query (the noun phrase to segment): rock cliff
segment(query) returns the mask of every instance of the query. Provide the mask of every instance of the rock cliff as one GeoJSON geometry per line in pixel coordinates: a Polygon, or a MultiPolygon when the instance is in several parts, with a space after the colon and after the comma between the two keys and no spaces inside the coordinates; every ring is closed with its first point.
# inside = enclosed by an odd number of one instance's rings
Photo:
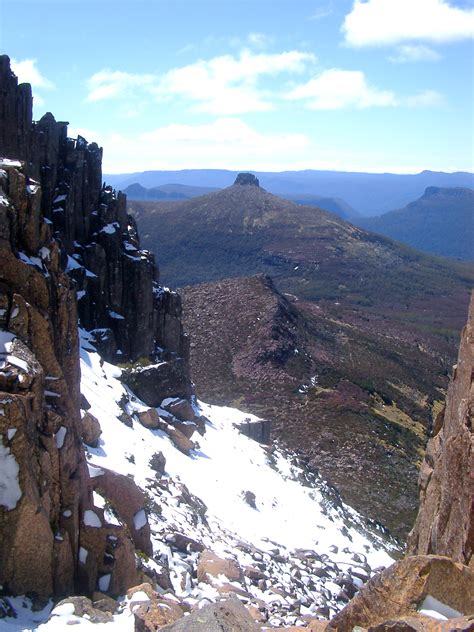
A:
{"type": "Polygon", "coordinates": [[[448,556],[461,563],[473,566],[474,534],[474,435],[473,431],[474,409],[474,294],[472,295],[468,321],[462,333],[458,358],[449,387],[445,407],[436,420],[433,429],[433,435],[428,444],[425,458],[421,468],[419,481],[420,493],[420,507],[417,519],[409,538],[409,552],[413,554],[435,554],[448,556]]]}
{"type": "MultiPolygon", "coordinates": [[[[132,363],[141,358],[158,362],[181,384],[181,391],[192,392],[187,370],[187,341],[181,326],[180,296],[158,285],[158,271],[152,254],[141,249],[135,221],[126,214],[126,197],[102,184],[101,163],[102,149],[82,138],[67,138],[67,123],[57,122],[49,112],[39,122],[32,122],[32,99],[30,85],[18,85],[7,56],[0,56],[0,370],[0,583],[7,592],[33,595],[41,602],[52,594],[91,593],[95,588],[118,596],[139,579],[135,563],[134,546],[146,551],[150,547],[148,524],[138,532],[125,514],[119,526],[108,523],[105,510],[93,505],[93,490],[98,481],[89,476],[82,440],[81,408],[88,408],[79,393],[79,320],[106,359],[132,363]]],[[[125,488],[139,510],[146,500],[132,490],[133,481],[126,480],[125,488]]],[[[110,498],[120,497],[121,481],[109,486],[110,498]]]]}

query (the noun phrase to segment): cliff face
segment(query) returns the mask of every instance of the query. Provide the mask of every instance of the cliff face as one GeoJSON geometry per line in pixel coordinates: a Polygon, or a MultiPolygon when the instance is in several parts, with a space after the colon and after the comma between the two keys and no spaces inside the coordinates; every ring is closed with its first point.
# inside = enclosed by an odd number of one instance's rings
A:
{"type": "Polygon", "coordinates": [[[435,422],[434,435],[428,443],[426,455],[420,471],[420,510],[414,527],[410,535],[408,549],[411,554],[435,554],[447,556],[468,565],[473,565],[474,535],[474,434],[473,430],[474,400],[473,378],[474,374],[474,294],[472,295],[468,321],[462,333],[457,364],[448,391],[445,409],[435,422]]]}
{"type": "MultiPolygon", "coordinates": [[[[31,88],[27,85],[18,86],[5,55],[0,61],[0,317],[0,584],[11,593],[30,593],[40,598],[79,591],[89,593],[99,586],[111,594],[121,594],[138,579],[134,555],[134,545],[146,550],[149,545],[149,525],[138,535],[131,528],[108,525],[100,509],[93,506],[92,487],[81,438],[81,408],[79,363],[78,316],[82,327],[89,330],[103,356],[110,360],[133,361],[143,356],[161,361],[191,392],[187,369],[187,342],[181,327],[181,306],[179,296],[158,286],[158,273],[152,254],[141,250],[135,223],[126,214],[126,198],[101,184],[101,149],[79,137],[75,140],[67,138],[67,123],[56,122],[50,113],[33,124],[31,88]]],[[[144,501],[137,492],[137,506],[144,501]]]]}

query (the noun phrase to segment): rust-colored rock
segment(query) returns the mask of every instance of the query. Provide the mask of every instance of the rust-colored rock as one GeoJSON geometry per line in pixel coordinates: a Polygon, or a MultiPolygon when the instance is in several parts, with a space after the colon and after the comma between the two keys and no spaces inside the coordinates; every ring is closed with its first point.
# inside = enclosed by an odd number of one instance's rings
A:
{"type": "Polygon", "coordinates": [[[145,507],[146,499],[144,493],[135,483],[132,478],[114,472],[105,468],[101,468],[102,474],[91,479],[91,484],[95,490],[99,491],[110,503],[112,507],[120,518],[122,522],[126,524],[136,548],[142,551],[148,555],[152,555],[152,547],[150,537],[150,527],[146,518],[145,507]],[[138,519],[142,513],[142,520],[138,519]]]}
{"type": "Polygon", "coordinates": [[[243,578],[242,570],[237,562],[232,559],[225,559],[220,557],[210,550],[205,550],[200,554],[197,570],[197,577],[198,581],[202,581],[208,583],[213,583],[213,580],[217,579],[219,575],[224,575],[229,581],[238,582],[242,582],[243,578]]]}
{"type": "Polygon", "coordinates": [[[85,444],[92,447],[97,447],[100,436],[102,431],[100,425],[99,421],[90,413],[86,412],[83,416],[81,420],[82,438],[85,444]]]}
{"type": "Polygon", "coordinates": [[[474,546],[474,392],[473,384],[474,366],[474,295],[473,293],[468,321],[462,333],[458,359],[448,391],[444,416],[441,424],[434,428],[439,431],[429,441],[425,458],[420,471],[419,485],[420,491],[420,510],[414,527],[409,537],[408,552],[412,554],[425,554],[432,553],[451,557],[455,560],[467,564],[472,563],[474,546]]]}
{"type": "Polygon", "coordinates": [[[161,420],[157,411],[155,408],[150,408],[146,410],[137,413],[138,420],[145,428],[152,429],[157,429],[163,427],[165,424],[163,420],[161,420]]]}
{"type": "Polygon", "coordinates": [[[180,619],[175,623],[163,628],[163,632],[258,632],[262,629],[260,625],[254,622],[250,614],[243,604],[236,597],[232,597],[224,601],[208,605],[199,610],[195,611],[188,616],[180,619]]]}
{"type": "Polygon", "coordinates": [[[394,564],[368,582],[343,610],[332,619],[327,629],[342,632],[351,632],[354,626],[367,627],[374,626],[390,619],[415,615],[426,597],[430,596],[465,616],[474,612],[474,574],[469,568],[446,557],[429,555],[431,556],[410,556],[394,564]]]}
{"type": "Polygon", "coordinates": [[[180,619],[184,616],[184,611],[176,602],[169,600],[162,599],[158,600],[154,600],[144,603],[133,609],[135,623],[134,632],[155,632],[168,624],[171,624],[180,619]]]}

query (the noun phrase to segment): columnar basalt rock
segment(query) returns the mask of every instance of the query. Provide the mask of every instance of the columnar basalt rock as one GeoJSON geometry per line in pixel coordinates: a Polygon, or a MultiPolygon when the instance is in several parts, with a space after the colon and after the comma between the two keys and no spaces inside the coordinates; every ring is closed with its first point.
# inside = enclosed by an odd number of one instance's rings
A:
{"type": "Polygon", "coordinates": [[[458,359],[448,391],[445,409],[434,425],[434,435],[429,441],[425,458],[420,471],[419,485],[420,489],[420,510],[414,527],[409,537],[409,554],[434,554],[448,556],[459,562],[473,566],[474,536],[474,402],[474,294],[472,295],[468,321],[462,333],[458,359]]]}
{"type": "Polygon", "coordinates": [[[181,305],[178,295],[158,285],[158,271],[151,253],[141,250],[135,221],[126,214],[126,197],[102,184],[101,162],[102,150],[94,143],[67,137],[67,123],[57,122],[50,113],[33,123],[31,88],[26,84],[18,85],[7,56],[0,56],[0,475],[7,483],[0,486],[0,585],[11,594],[32,594],[42,603],[49,597],[99,589],[116,596],[138,581],[134,546],[151,553],[148,524],[139,514],[144,511],[142,494],[131,481],[110,473],[101,477],[102,485],[110,495],[123,526],[108,523],[106,512],[94,506],[93,491],[82,442],[78,319],[96,341],[106,359],[127,362],[144,357],[165,367],[179,366],[180,391],[192,392],[186,367],[187,341],[181,326],[181,305]],[[120,484],[133,504],[121,508],[120,484]]]}

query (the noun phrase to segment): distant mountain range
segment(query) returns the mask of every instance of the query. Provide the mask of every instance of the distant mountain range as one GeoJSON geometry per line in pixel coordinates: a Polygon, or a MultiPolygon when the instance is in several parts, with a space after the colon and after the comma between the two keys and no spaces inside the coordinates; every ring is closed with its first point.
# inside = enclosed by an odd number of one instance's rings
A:
{"type": "Polygon", "coordinates": [[[138,183],[134,183],[124,188],[123,191],[130,200],[158,200],[167,201],[188,199],[209,193],[218,190],[218,188],[193,186],[180,184],[168,184],[147,188],[138,183]]]}
{"type": "MultiPolygon", "coordinates": [[[[427,171],[411,175],[305,170],[307,171],[263,172],[254,172],[260,181],[261,186],[270,192],[292,199],[302,199],[307,196],[327,198],[339,198],[362,215],[369,216],[381,214],[397,208],[401,208],[422,195],[427,187],[455,187],[474,188],[474,174],[466,172],[451,173],[427,171]]],[[[131,185],[138,184],[148,189],[172,183],[209,189],[224,188],[230,186],[234,181],[238,172],[234,171],[214,169],[193,169],[176,171],[149,171],[132,173],[105,175],[105,180],[116,188],[124,189],[131,185]]]]}
{"type": "MultiPolygon", "coordinates": [[[[167,184],[154,187],[148,189],[137,183],[133,183],[122,190],[129,200],[140,201],[148,200],[167,201],[172,201],[189,199],[219,190],[218,188],[193,186],[189,185],[175,184],[167,184]]],[[[342,218],[347,219],[354,217],[358,217],[358,213],[347,204],[344,200],[337,198],[329,198],[308,194],[289,196],[283,195],[283,197],[299,204],[314,206],[334,213],[342,218]]]]}
{"type": "Polygon", "coordinates": [[[474,260],[474,191],[466,188],[448,188],[428,187],[422,197],[401,209],[392,211],[381,216],[372,218],[352,217],[351,221],[361,227],[387,236],[426,252],[463,260],[474,260]]]}

